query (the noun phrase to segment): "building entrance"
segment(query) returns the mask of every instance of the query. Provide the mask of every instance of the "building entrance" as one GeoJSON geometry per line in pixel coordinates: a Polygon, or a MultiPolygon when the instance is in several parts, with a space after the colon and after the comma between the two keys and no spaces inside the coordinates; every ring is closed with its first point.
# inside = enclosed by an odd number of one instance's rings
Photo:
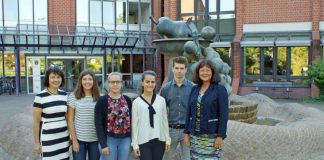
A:
{"type": "Polygon", "coordinates": [[[76,57],[70,58],[65,58],[67,57],[61,58],[49,58],[48,56],[47,61],[47,65],[48,67],[53,66],[58,66],[64,72],[65,76],[65,85],[61,88],[68,92],[72,92],[74,89],[77,83],[80,73],[84,70],[85,66],[85,60],[82,56],[82,58],[74,58],[76,57]]]}

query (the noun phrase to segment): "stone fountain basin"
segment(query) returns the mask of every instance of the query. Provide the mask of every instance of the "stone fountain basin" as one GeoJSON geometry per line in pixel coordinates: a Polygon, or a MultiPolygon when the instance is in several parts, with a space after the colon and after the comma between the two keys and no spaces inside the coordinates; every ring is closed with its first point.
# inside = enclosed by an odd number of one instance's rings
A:
{"type": "Polygon", "coordinates": [[[228,124],[228,137],[224,142],[223,160],[271,160],[275,159],[286,160],[299,159],[316,160],[323,159],[324,155],[324,112],[314,108],[307,108],[297,103],[289,103],[280,105],[264,95],[258,94],[251,94],[243,97],[237,96],[231,99],[243,99],[246,101],[252,101],[258,103],[258,108],[257,117],[266,117],[278,120],[281,122],[274,126],[251,124],[230,120],[228,124]]]}
{"type": "MultiPolygon", "coordinates": [[[[190,37],[188,38],[173,38],[161,39],[153,40],[153,43],[157,45],[156,46],[162,53],[162,54],[173,57],[176,56],[180,56],[183,54],[184,50],[184,45],[187,41],[191,41],[194,39],[190,37]]],[[[202,48],[208,47],[211,42],[211,41],[203,39],[199,39],[199,42],[202,48]]]]}

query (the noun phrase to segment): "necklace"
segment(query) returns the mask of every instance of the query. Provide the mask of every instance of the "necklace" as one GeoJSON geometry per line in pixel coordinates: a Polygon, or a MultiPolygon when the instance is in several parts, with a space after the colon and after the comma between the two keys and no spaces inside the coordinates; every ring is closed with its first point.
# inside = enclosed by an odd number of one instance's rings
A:
{"type": "Polygon", "coordinates": [[[49,93],[52,95],[56,95],[57,94],[57,90],[56,92],[54,91],[55,92],[50,91],[47,87],[48,94],[49,93]]]}

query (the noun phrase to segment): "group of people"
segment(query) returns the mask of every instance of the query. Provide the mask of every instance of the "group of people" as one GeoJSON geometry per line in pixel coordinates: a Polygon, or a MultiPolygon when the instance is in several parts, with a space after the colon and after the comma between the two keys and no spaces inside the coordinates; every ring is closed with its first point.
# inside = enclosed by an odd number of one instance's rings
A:
{"type": "Polygon", "coordinates": [[[220,156],[223,140],[226,136],[226,132],[228,117],[228,96],[225,87],[219,84],[220,76],[212,62],[203,59],[195,69],[192,81],[185,78],[188,65],[187,58],[179,56],[174,58],[172,70],[174,78],[163,86],[159,94],[155,93],[157,77],[155,71],[146,71],[142,74],[139,88],[140,94],[133,102],[128,96],[122,94],[122,74],[118,72],[111,72],[108,77],[108,93],[101,96],[95,74],[90,70],[84,70],[80,75],[75,90],[69,95],[59,88],[64,85],[64,73],[57,67],[49,67],[45,74],[44,84],[46,88],[35,96],[33,114],[34,150],[44,159],[69,159],[69,149],[71,143],[73,159],[78,160],[99,160],[100,156],[104,160],[128,160],[131,151],[142,160],[183,160],[196,159],[200,160],[209,159],[218,160],[220,156]]]}

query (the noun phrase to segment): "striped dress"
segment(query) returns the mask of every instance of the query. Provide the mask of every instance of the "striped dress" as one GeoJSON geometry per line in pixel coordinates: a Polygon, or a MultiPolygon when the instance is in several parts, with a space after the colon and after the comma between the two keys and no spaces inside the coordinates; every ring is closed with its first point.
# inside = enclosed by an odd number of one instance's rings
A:
{"type": "Polygon", "coordinates": [[[67,128],[67,122],[65,116],[67,109],[67,95],[65,91],[59,90],[55,96],[51,94],[45,89],[35,96],[34,106],[42,109],[41,121],[40,134],[40,142],[42,147],[41,160],[50,160],[69,159],[69,136],[67,128]]]}

